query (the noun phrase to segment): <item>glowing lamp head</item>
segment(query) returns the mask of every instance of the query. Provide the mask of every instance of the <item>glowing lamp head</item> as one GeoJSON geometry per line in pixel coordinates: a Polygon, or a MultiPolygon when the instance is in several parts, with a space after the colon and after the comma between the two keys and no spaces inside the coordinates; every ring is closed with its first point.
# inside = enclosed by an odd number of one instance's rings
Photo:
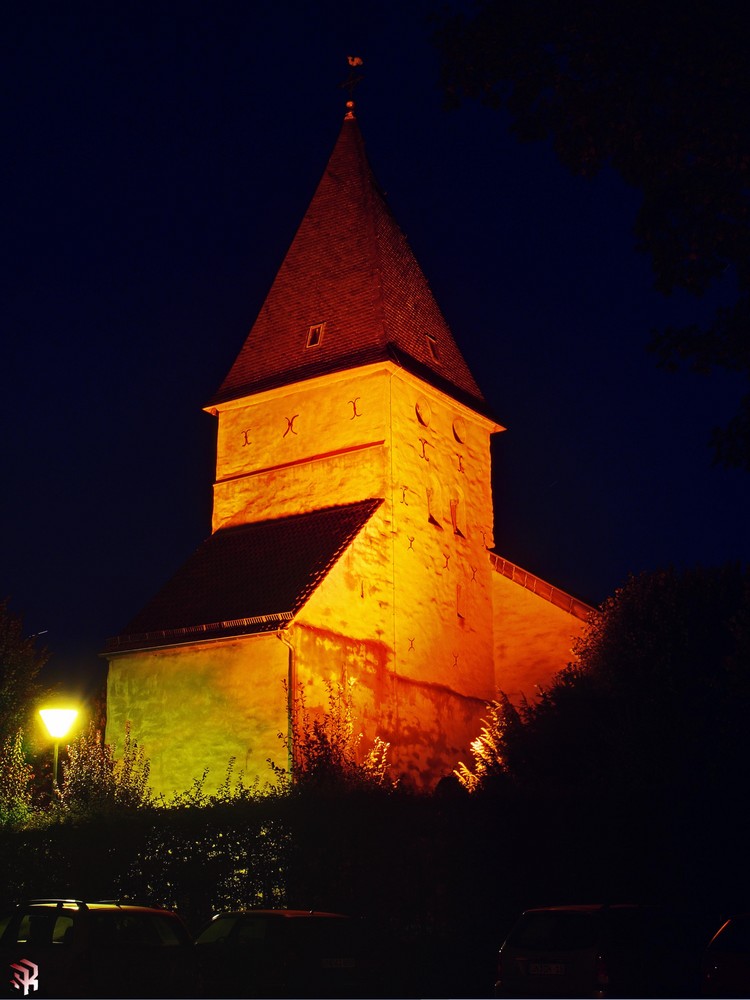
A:
{"type": "Polygon", "coordinates": [[[50,735],[55,739],[60,739],[65,737],[68,733],[74,721],[78,714],[78,710],[72,709],[49,708],[51,709],[41,709],[39,712],[50,735]]]}

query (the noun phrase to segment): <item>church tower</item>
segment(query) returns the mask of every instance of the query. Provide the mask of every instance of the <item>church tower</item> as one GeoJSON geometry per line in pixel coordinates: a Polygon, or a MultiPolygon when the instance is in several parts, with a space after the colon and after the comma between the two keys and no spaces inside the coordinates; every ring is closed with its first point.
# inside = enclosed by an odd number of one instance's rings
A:
{"type": "Polygon", "coordinates": [[[222,782],[230,758],[249,776],[268,777],[267,758],[286,764],[277,733],[294,737],[295,693],[301,692],[309,710],[326,710],[328,681],[350,688],[358,729],[389,742],[393,769],[419,787],[431,787],[466,755],[487,701],[503,691],[543,680],[567,662],[570,643],[588,609],[552,588],[494,555],[490,436],[503,428],[495,421],[372,174],[351,101],[322,179],[242,350],[207,408],[218,420],[212,535],[109,647],[107,739],[116,743],[128,719],[152,762],[153,783],[162,792],[186,787],[208,767],[211,788],[222,782]]]}

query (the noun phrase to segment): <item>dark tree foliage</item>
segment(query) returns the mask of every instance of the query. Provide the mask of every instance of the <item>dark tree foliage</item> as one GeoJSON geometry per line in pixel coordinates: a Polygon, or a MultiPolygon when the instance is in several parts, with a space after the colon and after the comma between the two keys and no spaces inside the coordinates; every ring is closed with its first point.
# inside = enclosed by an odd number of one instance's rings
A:
{"type": "MultiPolygon", "coordinates": [[[[744,3],[701,0],[680,4],[666,0],[482,0],[465,13],[443,14],[436,35],[442,63],[442,85],[450,105],[468,96],[507,110],[520,140],[550,139],[561,161],[577,174],[592,175],[607,163],[644,195],[635,225],[636,246],[651,257],[657,288],[666,294],[679,287],[699,295],[723,277],[737,281],[736,305],[718,310],[709,328],[666,329],[656,334],[651,347],[667,368],[685,361],[703,372],[718,366],[750,377],[750,64],[750,24],[744,3]]],[[[750,392],[728,425],[713,432],[717,460],[750,469],[750,392]]]]}
{"type": "Polygon", "coordinates": [[[521,709],[522,726],[504,724],[493,734],[508,772],[521,784],[559,789],[582,788],[599,791],[633,789],[661,794],[718,792],[744,786],[750,774],[750,739],[746,730],[750,705],[750,572],[735,565],[714,569],[668,570],[634,576],[608,601],[577,648],[577,662],[562,670],[537,703],[521,709]]]}
{"type": "Polygon", "coordinates": [[[32,792],[33,770],[26,760],[23,744],[22,734],[19,729],[14,738],[7,738],[0,746],[0,829],[7,827],[11,828],[23,826],[32,814],[32,792]]]}
{"type": "Polygon", "coordinates": [[[48,655],[37,648],[34,637],[25,637],[21,618],[11,612],[7,601],[1,601],[0,606],[0,743],[13,738],[19,730],[25,730],[31,713],[40,694],[39,675],[48,655]]]}

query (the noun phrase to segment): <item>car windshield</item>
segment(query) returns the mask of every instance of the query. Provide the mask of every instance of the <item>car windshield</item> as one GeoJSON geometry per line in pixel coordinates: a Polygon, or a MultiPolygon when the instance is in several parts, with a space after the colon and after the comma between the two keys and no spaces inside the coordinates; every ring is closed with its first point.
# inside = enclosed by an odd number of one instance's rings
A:
{"type": "Polygon", "coordinates": [[[14,943],[38,946],[56,945],[68,943],[70,939],[67,933],[73,927],[73,918],[68,915],[60,914],[54,910],[39,909],[22,915],[18,923],[17,930],[13,936],[14,943]]]}
{"type": "Polygon", "coordinates": [[[328,917],[326,918],[302,918],[290,922],[289,935],[290,940],[300,947],[305,947],[329,953],[352,953],[355,947],[355,925],[353,921],[344,917],[328,917]]]}
{"type": "Polygon", "coordinates": [[[120,911],[92,910],[89,914],[89,923],[92,940],[98,945],[106,948],[178,946],[186,942],[179,921],[153,913],[120,911]]]}
{"type": "Polygon", "coordinates": [[[284,918],[266,915],[243,915],[236,914],[217,917],[196,937],[196,944],[203,945],[229,942],[233,945],[249,945],[258,942],[280,939],[300,947],[335,947],[339,949],[344,946],[349,950],[352,946],[352,921],[345,917],[302,917],[284,918]]]}
{"type": "Polygon", "coordinates": [[[508,943],[511,947],[532,950],[579,950],[595,947],[597,932],[597,920],[593,914],[570,911],[544,911],[525,913],[508,937],[508,943]]]}
{"type": "MultiPolygon", "coordinates": [[[[200,945],[221,943],[225,943],[240,920],[239,916],[225,916],[214,919],[196,938],[196,944],[200,945]]],[[[265,921],[255,920],[252,927],[257,936],[263,936],[265,925],[265,921]]]]}

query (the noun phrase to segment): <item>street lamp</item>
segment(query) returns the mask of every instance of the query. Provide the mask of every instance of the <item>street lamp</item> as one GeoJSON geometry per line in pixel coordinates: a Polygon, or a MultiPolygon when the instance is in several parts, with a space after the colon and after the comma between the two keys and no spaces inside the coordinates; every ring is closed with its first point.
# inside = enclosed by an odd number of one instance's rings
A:
{"type": "Polygon", "coordinates": [[[53,788],[57,789],[58,767],[59,741],[67,735],[78,713],[77,709],[48,708],[39,710],[40,715],[51,737],[55,740],[54,747],[53,780],[53,788]]]}

